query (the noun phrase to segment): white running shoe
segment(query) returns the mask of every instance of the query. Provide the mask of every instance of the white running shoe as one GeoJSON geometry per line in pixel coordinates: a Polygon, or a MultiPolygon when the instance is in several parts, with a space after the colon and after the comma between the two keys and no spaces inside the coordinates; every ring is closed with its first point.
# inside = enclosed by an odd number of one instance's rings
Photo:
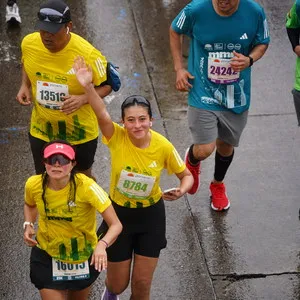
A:
{"type": "Polygon", "coordinates": [[[14,3],[13,6],[6,5],[6,22],[16,22],[21,23],[21,18],[19,14],[19,9],[16,3],[14,3]]]}

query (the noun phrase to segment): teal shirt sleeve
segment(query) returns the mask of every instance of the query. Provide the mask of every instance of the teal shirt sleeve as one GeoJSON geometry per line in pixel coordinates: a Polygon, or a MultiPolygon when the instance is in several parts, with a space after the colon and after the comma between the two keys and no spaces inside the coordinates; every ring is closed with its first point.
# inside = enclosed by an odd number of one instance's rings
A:
{"type": "Polygon", "coordinates": [[[192,36],[193,18],[192,11],[193,13],[192,4],[193,3],[190,3],[181,10],[181,11],[175,18],[172,22],[171,26],[174,31],[179,34],[184,34],[191,37],[192,36]]]}
{"type": "Polygon", "coordinates": [[[300,28],[300,24],[299,17],[298,17],[300,14],[300,1],[296,1],[288,13],[286,17],[286,28],[300,28]]]}
{"type": "Polygon", "coordinates": [[[261,44],[269,44],[270,42],[270,38],[268,24],[266,18],[265,12],[264,12],[263,8],[261,8],[259,21],[258,28],[255,38],[253,42],[253,46],[255,46],[261,44]]]}

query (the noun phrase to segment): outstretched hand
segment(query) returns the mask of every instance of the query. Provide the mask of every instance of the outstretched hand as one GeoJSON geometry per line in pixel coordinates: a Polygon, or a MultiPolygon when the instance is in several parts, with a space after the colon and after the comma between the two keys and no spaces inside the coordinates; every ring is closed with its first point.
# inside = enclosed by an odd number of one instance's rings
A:
{"type": "Polygon", "coordinates": [[[92,82],[93,78],[93,75],[91,66],[87,65],[85,62],[84,58],[81,56],[77,56],[74,61],[73,68],[74,70],[78,81],[84,88],[89,86],[92,82]]]}

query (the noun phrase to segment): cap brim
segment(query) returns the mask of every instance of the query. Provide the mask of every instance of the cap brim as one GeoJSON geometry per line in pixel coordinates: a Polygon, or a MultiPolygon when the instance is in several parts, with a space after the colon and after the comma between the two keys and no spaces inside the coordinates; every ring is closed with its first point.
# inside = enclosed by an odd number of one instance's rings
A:
{"type": "Polygon", "coordinates": [[[44,156],[44,158],[47,158],[55,154],[62,154],[69,158],[69,159],[74,160],[75,158],[75,152],[73,148],[70,145],[57,143],[53,143],[47,146],[46,146],[43,152],[44,156]]]}
{"type": "Polygon", "coordinates": [[[65,156],[71,160],[74,160],[74,158],[72,154],[68,153],[68,151],[60,151],[56,149],[56,150],[51,151],[47,152],[48,153],[44,155],[44,158],[47,158],[53,155],[57,154],[61,154],[65,156]]]}
{"type": "Polygon", "coordinates": [[[49,32],[53,34],[57,33],[65,24],[66,23],[56,23],[45,21],[38,20],[35,27],[36,27],[37,30],[41,30],[49,32]]]}

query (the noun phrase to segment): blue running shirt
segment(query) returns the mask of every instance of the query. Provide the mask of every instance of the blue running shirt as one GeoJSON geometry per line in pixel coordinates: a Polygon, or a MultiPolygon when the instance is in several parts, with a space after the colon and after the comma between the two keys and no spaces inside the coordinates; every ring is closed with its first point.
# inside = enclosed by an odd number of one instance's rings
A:
{"type": "Polygon", "coordinates": [[[249,108],[250,103],[251,81],[251,68],[247,68],[239,73],[234,72],[229,65],[229,61],[233,56],[233,50],[244,55],[249,55],[253,47],[260,44],[268,44],[270,40],[266,18],[263,8],[257,3],[251,0],[240,0],[239,6],[236,12],[230,16],[221,16],[216,13],[213,7],[212,0],[194,0],[186,6],[172,22],[172,29],[179,34],[184,34],[191,37],[188,64],[188,71],[196,78],[190,81],[193,86],[189,93],[188,104],[193,107],[211,110],[230,110],[236,113],[241,113],[249,108]]]}

